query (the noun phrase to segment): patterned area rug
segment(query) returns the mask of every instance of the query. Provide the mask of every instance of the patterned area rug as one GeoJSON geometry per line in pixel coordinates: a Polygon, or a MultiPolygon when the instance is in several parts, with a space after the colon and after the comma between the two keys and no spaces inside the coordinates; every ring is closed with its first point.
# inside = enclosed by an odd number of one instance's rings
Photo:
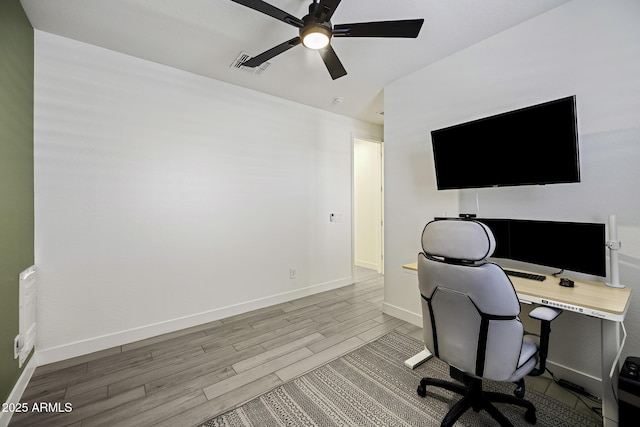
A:
{"type": "MultiPolygon", "coordinates": [[[[427,395],[424,399],[417,395],[416,389],[420,379],[426,376],[449,380],[448,366],[434,357],[414,370],[407,369],[402,362],[423,348],[423,343],[397,333],[393,332],[317,369],[285,384],[237,408],[208,421],[204,426],[254,427],[283,426],[439,426],[442,419],[452,405],[459,399],[459,395],[436,388],[427,388],[427,395]]],[[[526,396],[537,408],[537,427],[575,426],[584,427],[599,427],[602,423],[534,390],[527,390],[526,396]]],[[[479,413],[468,411],[456,422],[455,427],[488,427],[498,425],[484,410],[479,413]]],[[[506,404],[496,404],[499,410],[517,427],[531,426],[524,421],[524,410],[506,404]]],[[[485,390],[489,390],[512,393],[515,386],[511,384],[485,382],[485,390]]]]}

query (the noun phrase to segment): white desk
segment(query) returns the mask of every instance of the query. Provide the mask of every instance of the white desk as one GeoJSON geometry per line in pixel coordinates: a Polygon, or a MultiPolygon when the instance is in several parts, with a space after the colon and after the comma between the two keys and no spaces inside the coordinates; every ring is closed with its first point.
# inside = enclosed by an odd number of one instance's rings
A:
{"type": "MultiPolygon", "coordinates": [[[[571,311],[601,319],[601,333],[602,339],[601,349],[602,357],[601,374],[603,427],[616,427],[618,423],[618,408],[613,389],[617,383],[618,366],[614,369],[613,376],[609,375],[620,348],[620,324],[626,315],[631,295],[631,288],[611,288],[600,282],[584,281],[576,281],[573,288],[562,287],[558,285],[559,279],[548,275],[546,280],[542,282],[510,276],[513,285],[521,302],[545,305],[571,311]]],[[[427,349],[407,360],[405,364],[412,368],[427,360],[431,355],[427,349]]],[[[417,262],[403,265],[407,271],[417,271],[417,262]]]]}

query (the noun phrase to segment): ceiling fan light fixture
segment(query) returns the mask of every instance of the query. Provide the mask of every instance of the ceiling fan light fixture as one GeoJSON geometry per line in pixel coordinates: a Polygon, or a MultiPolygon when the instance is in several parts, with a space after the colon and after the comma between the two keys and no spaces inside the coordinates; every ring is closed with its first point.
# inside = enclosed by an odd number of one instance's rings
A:
{"type": "Polygon", "coordinates": [[[304,46],[310,49],[317,50],[326,47],[329,43],[331,36],[331,30],[325,26],[320,24],[318,25],[313,25],[307,26],[301,29],[300,34],[301,39],[304,46]]]}
{"type": "Polygon", "coordinates": [[[418,19],[366,22],[343,24],[332,26],[331,19],[342,0],[311,0],[309,7],[309,13],[300,19],[270,4],[264,0],[231,0],[234,2],[276,19],[298,29],[299,35],[239,64],[245,67],[254,68],[296,46],[301,44],[310,49],[317,50],[333,80],[345,76],[347,72],[330,43],[332,37],[371,37],[394,38],[417,38],[425,19],[418,19]]]}

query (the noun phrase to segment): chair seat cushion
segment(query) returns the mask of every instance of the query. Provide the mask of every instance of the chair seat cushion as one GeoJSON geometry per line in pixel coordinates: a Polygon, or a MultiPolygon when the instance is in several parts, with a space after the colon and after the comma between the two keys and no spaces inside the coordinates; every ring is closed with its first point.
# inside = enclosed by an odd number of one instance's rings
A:
{"type": "Polygon", "coordinates": [[[539,344],[539,339],[537,336],[528,334],[523,336],[523,342],[519,360],[518,363],[518,368],[522,367],[523,365],[537,353],[539,344]]]}
{"type": "Polygon", "coordinates": [[[518,380],[526,375],[534,369],[537,363],[537,355],[539,343],[539,338],[534,335],[524,335],[523,340],[522,348],[521,350],[517,368],[508,381],[512,382],[518,380]]]}

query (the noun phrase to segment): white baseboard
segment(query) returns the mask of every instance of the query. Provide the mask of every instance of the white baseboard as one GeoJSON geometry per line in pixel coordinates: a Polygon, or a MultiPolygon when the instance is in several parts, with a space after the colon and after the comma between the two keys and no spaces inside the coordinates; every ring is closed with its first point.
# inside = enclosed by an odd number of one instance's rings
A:
{"type": "Polygon", "coordinates": [[[365,261],[361,260],[355,260],[354,264],[355,266],[374,270],[379,271],[380,269],[380,265],[375,263],[365,261]]]}
{"type": "Polygon", "coordinates": [[[105,335],[50,348],[38,350],[38,365],[44,365],[84,355],[176,331],[200,325],[258,309],[286,302],[318,293],[346,286],[353,283],[352,277],[347,277],[336,280],[309,286],[304,288],[278,294],[187,316],[105,335]]]}
{"type": "MultiPolygon", "coordinates": [[[[34,353],[24,369],[12,391],[6,401],[9,404],[15,404],[19,403],[36,368],[38,366],[36,358],[37,354],[34,353]]],[[[12,416],[11,412],[0,411],[0,427],[7,427],[12,416]]]]}
{"type": "Polygon", "coordinates": [[[384,301],[382,309],[384,313],[397,318],[405,321],[419,327],[423,327],[422,319],[422,315],[411,312],[407,310],[390,304],[384,301]]]}

